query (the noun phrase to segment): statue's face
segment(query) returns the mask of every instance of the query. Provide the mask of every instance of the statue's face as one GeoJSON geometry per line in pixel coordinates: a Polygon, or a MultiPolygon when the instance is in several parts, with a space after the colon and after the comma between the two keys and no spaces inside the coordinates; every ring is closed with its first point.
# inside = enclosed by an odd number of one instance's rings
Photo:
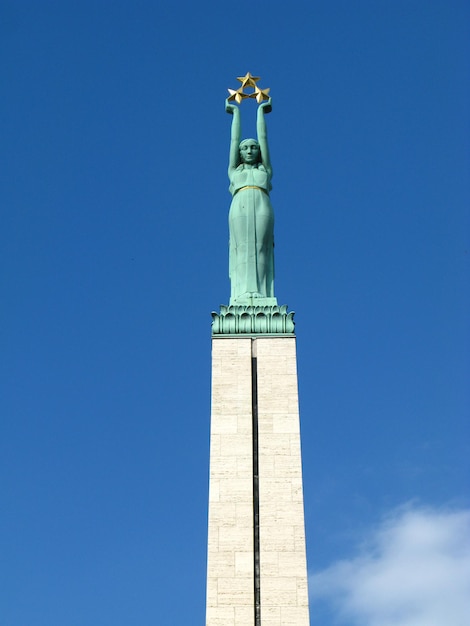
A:
{"type": "Polygon", "coordinates": [[[249,140],[241,144],[240,149],[240,155],[242,163],[251,164],[257,164],[260,160],[260,148],[257,142],[249,140]]]}

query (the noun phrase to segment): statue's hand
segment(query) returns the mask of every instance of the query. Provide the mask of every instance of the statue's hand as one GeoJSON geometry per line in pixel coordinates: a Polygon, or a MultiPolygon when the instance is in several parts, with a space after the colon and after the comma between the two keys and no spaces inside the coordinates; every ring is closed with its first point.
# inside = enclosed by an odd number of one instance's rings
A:
{"type": "Polygon", "coordinates": [[[228,99],[226,99],[225,104],[225,108],[226,112],[233,115],[235,111],[236,111],[238,107],[228,101],[228,99]]]}
{"type": "Polygon", "coordinates": [[[270,96],[269,99],[265,102],[259,105],[259,109],[261,109],[265,115],[271,112],[272,110],[272,99],[270,96]]]}

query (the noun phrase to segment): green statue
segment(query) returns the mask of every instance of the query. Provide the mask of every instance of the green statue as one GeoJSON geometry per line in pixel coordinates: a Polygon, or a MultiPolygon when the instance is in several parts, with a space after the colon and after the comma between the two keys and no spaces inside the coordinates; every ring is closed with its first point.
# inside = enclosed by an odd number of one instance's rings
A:
{"type": "Polygon", "coordinates": [[[271,188],[272,170],[268,146],[265,115],[271,112],[272,104],[268,89],[261,89],[257,84],[259,78],[248,73],[236,79],[242,84],[238,89],[228,89],[229,95],[226,101],[226,111],[233,116],[231,131],[231,141],[228,173],[232,198],[229,214],[230,246],[229,271],[231,283],[230,305],[221,305],[219,312],[212,312],[212,336],[256,336],[260,335],[295,336],[294,312],[287,312],[287,305],[278,306],[274,291],[274,234],[274,217],[269,195],[271,188]],[[239,104],[246,98],[255,98],[258,104],[257,115],[257,139],[241,139],[240,108],[233,103],[239,104]]]}
{"type": "Polygon", "coordinates": [[[234,95],[226,100],[226,111],[233,116],[228,174],[230,181],[229,189],[233,197],[229,214],[230,245],[229,262],[229,273],[231,284],[231,292],[230,305],[278,305],[274,294],[274,234],[274,215],[269,196],[271,186],[272,170],[268,146],[265,115],[272,110],[271,100],[266,93],[258,89],[253,95],[259,103],[257,114],[257,139],[241,139],[240,108],[229,101],[236,99],[239,103],[242,97],[247,97],[242,88],[233,94],[241,94],[240,98],[234,95]]]}

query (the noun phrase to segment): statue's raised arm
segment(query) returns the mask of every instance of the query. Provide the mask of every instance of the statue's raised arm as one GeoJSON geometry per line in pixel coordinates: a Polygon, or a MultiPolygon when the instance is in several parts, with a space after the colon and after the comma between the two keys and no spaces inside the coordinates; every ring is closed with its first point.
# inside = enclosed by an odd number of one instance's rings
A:
{"type": "Polygon", "coordinates": [[[231,137],[229,159],[229,168],[228,170],[229,178],[231,178],[231,173],[237,168],[240,163],[239,146],[241,139],[241,130],[240,111],[238,107],[230,103],[227,98],[226,103],[226,111],[233,116],[231,130],[231,137]]]}
{"type": "Polygon", "coordinates": [[[268,101],[259,105],[257,113],[257,130],[258,142],[260,146],[262,163],[268,172],[270,177],[272,177],[272,168],[270,158],[267,134],[265,115],[272,111],[272,100],[270,97],[268,101]]]}

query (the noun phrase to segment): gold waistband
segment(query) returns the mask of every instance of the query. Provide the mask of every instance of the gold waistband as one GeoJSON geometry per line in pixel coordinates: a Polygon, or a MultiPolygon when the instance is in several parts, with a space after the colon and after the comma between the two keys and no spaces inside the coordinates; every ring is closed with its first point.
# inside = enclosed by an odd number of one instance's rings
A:
{"type": "Polygon", "coordinates": [[[261,191],[267,195],[269,195],[266,189],[262,188],[261,187],[252,185],[247,185],[249,186],[244,186],[238,189],[234,192],[234,196],[235,195],[240,191],[247,189],[257,189],[261,191]]]}

